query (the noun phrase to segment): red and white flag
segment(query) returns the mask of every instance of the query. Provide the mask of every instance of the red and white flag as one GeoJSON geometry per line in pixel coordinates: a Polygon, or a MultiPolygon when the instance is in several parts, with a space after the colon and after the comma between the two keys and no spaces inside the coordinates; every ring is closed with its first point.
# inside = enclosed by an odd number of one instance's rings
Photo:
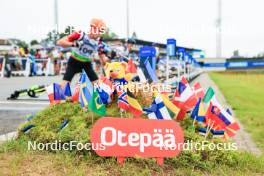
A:
{"type": "Polygon", "coordinates": [[[52,84],[46,87],[45,88],[48,95],[48,97],[51,105],[52,104],[54,103],[54,85],[52,84]]]}

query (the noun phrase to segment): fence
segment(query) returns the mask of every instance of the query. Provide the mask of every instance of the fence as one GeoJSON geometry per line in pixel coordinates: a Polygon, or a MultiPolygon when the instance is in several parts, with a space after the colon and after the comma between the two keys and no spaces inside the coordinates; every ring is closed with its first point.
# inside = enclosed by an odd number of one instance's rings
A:
{"type": "Polygon", "coordinates": [[[5,67],[5,58],[2,56],[0,56],[0,78],[3,78],[4,77],[5,67]]]}
{"type": "Polygon", "coordinates": [[[255,69],[264,68],[264,60],[260,59],[262,60],[248,61],[250,60],[240,61],[228,61],[220,63],[204,63],[203,66],[204,70],[209,71],[217,71],[234,70],[238,70],[255,69]]]}
{"type": "MultiPolygon", "coordinates": [[[[54,64],[50,58],[44,59],[36,59],[28,57],[11,57],[9,58],[8,58],[12,75],[15,76],[23,76],[27,77],[31,75],[42,76],[49,76],[54,75],[54,64]]],[[[3,78],[5,74],[6,60],[3,56],[0,56],[0,78],[3,78]]],[[[60,64],[60,69],[59,74],[64,74],[66,69],[67,63],[67,61],[62,61],[58,64],[60,64]]]]}

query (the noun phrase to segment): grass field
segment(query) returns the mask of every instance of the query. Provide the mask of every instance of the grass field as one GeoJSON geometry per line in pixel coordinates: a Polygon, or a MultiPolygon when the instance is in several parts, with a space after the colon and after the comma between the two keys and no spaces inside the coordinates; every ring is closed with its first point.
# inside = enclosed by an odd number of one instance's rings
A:
{"type": "Polygon", "coordinates": [[[210,76],[219,87],[225,97],[227,101],[232,107],[235,111],[237,117],[245,127],[248,132],[250,133],[257,144],[262,150],[264,153],[264,74],[260,72],[226,72],[224,73],[210,73],[210,76]]]}

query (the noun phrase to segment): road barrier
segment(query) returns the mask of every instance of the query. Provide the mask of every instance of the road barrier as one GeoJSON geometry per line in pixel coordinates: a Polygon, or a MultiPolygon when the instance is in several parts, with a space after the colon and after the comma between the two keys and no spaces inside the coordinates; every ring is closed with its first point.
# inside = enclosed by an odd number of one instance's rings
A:
{"type": "Polygon", "coordinates": [[[238,70],[255,69],[264,68],[264,59],[259,59],[261,60],[256,60],[252,61],[248,60],[243,61],[228,61],[220,63],[204,63],[203,65],[203,69],[206,71],[219,71],[234,70],[238,70]]]}

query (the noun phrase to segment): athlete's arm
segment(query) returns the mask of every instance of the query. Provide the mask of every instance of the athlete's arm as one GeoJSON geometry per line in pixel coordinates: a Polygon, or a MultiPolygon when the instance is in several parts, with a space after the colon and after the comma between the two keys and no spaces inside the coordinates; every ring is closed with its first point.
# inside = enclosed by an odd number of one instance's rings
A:
{"type": "Polygon", "coordinates": [[[65,48],[69,47],[74,46],[74,40],[73,42],[69,41],[67,36],[66,36],[62,38],[57,41],[57,45],[61,46],[61,47],[65,48]]]}
{"type": "Polygon", "coordinates": [[[81,34],[79,33],[81,32],[73,32],[73,33],[60,39],[57,41],[57,45],[61,46],[65,48],[70,47],[75,47],[76,45],[75,41],[79,39],[81,34]]]}

